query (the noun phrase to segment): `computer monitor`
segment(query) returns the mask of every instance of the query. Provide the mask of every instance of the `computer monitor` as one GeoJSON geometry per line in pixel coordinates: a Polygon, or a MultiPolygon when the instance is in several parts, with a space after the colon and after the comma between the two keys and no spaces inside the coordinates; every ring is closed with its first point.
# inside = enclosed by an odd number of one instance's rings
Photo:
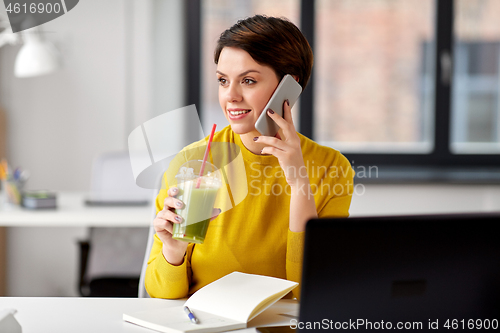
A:
{"type": "Polygon", "coordinates": [[[463,215],[438,215],[315,219],[308,222],[306,232],[299,319],[294,325],[300,332],[323,331],[327,329],[342,329],[376,331],[389,329],[424,332],[471,330],[499,328],[500,314],[500,231],[500,214],[467,214],[463,215]]]}

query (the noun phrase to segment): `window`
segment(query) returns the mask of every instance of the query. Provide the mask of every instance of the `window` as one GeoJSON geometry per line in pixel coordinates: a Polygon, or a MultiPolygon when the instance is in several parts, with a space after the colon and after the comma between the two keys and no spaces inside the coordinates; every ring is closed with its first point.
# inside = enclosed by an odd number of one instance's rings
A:
{"type": "MultiPolygon", "coordinates": [[[[227,124],[220,110],[217,97],[217,84],[214,76],[213,51],[218,34],[241,18],[257,13],[287,17],[299,26],[310,42],[315,55],[315,65],[312,77],[298,104],[303,112],[294,115],[296,123],[300,117],[299,131],[318,142],[340,150],[354,165],[377,166],[382,170],[406,170],[415,175],[415,168],[432,171],[421,177],[430,180],[450,180],[449,175],[454,173],[467,181],[500,179],[500,69],[500,27],[496,13],[500,13],[500,0],[285,0],[277,1],[255,0],[188,0],[187,3],[199,3],[200,20],[198,49],[187,51],[201,54],[201,68],[196,77],[201,84],[198,102],[204,128],[209,128],[212,123],[227,124]],[[486,172],[481,177],[475,172],[479,169],[486,172]]],[[[196,68],[191,60],[190,68],[196,68]]]]}
{"type": "Polygon", "coordinates": [[[402,152],[429,153],[432,149],[432,99],[433,93],[434,25],[435,11],[434,0],[377,0],[373,1],[359,0],[317,0],[316,5],[315,24],[315,90],[314,137],[316,141],[337,148],[344,152],[402,152]]]}
{"type": "Polygon", "coordinates": [[[500,106],[499,102],[500,88],[500,73],[499,69],[500,57],[500,27],[496,13],[500,13],[500,2],[493,0],[481,1],[461,0],[456,2],[456,10],[454,32],[455,38],[454,47],[455,57],[452,111],[452,152],[459,154],[468,154],[472,153],[495,154],[500,153],[500,106]]]}

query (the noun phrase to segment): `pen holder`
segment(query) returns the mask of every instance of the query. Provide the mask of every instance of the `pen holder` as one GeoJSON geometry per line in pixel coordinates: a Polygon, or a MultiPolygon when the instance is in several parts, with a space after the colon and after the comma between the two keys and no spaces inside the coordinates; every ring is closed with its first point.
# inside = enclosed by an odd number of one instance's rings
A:
{"type": "Polygon", "coordinates": [[[23,185],[23,183],[17,180],[10,178],[9,179],[3,180],[2,181],[2,192],[4,197],[3,200],[5,203],[10,204],[19,205],[21,201],[21,193],[23,185]]]}

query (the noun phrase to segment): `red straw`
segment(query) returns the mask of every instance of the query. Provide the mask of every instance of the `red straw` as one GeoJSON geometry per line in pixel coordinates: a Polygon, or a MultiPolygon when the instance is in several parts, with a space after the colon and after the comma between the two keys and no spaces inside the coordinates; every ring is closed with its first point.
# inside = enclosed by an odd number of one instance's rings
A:
{"type": "Polygon", "coordinates": [[[200,171],[199,177],[197,181],[196,188],[199,188],[201,183],[201,178],[203,175],[204,170],[207,159],[209,154],[211,143],[212,142],[216,127],[216,124],[214,124],[211,132],[206,150],[204,156],[202,164],[200,171]]]}

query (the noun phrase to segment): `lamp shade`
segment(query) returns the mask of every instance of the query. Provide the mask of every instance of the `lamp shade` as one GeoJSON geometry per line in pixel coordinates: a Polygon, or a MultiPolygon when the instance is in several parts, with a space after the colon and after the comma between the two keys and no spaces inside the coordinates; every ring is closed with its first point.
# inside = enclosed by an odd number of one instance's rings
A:
{"type": "Polygon", "coordinates": [[[21,48],[16,58],[14,73],[16,77],[29,77],[47,74],[55,70],[59,67],[58,62],[57,51],[50,43],[42,41],[38,38],[29,38],[21,48]]]}

